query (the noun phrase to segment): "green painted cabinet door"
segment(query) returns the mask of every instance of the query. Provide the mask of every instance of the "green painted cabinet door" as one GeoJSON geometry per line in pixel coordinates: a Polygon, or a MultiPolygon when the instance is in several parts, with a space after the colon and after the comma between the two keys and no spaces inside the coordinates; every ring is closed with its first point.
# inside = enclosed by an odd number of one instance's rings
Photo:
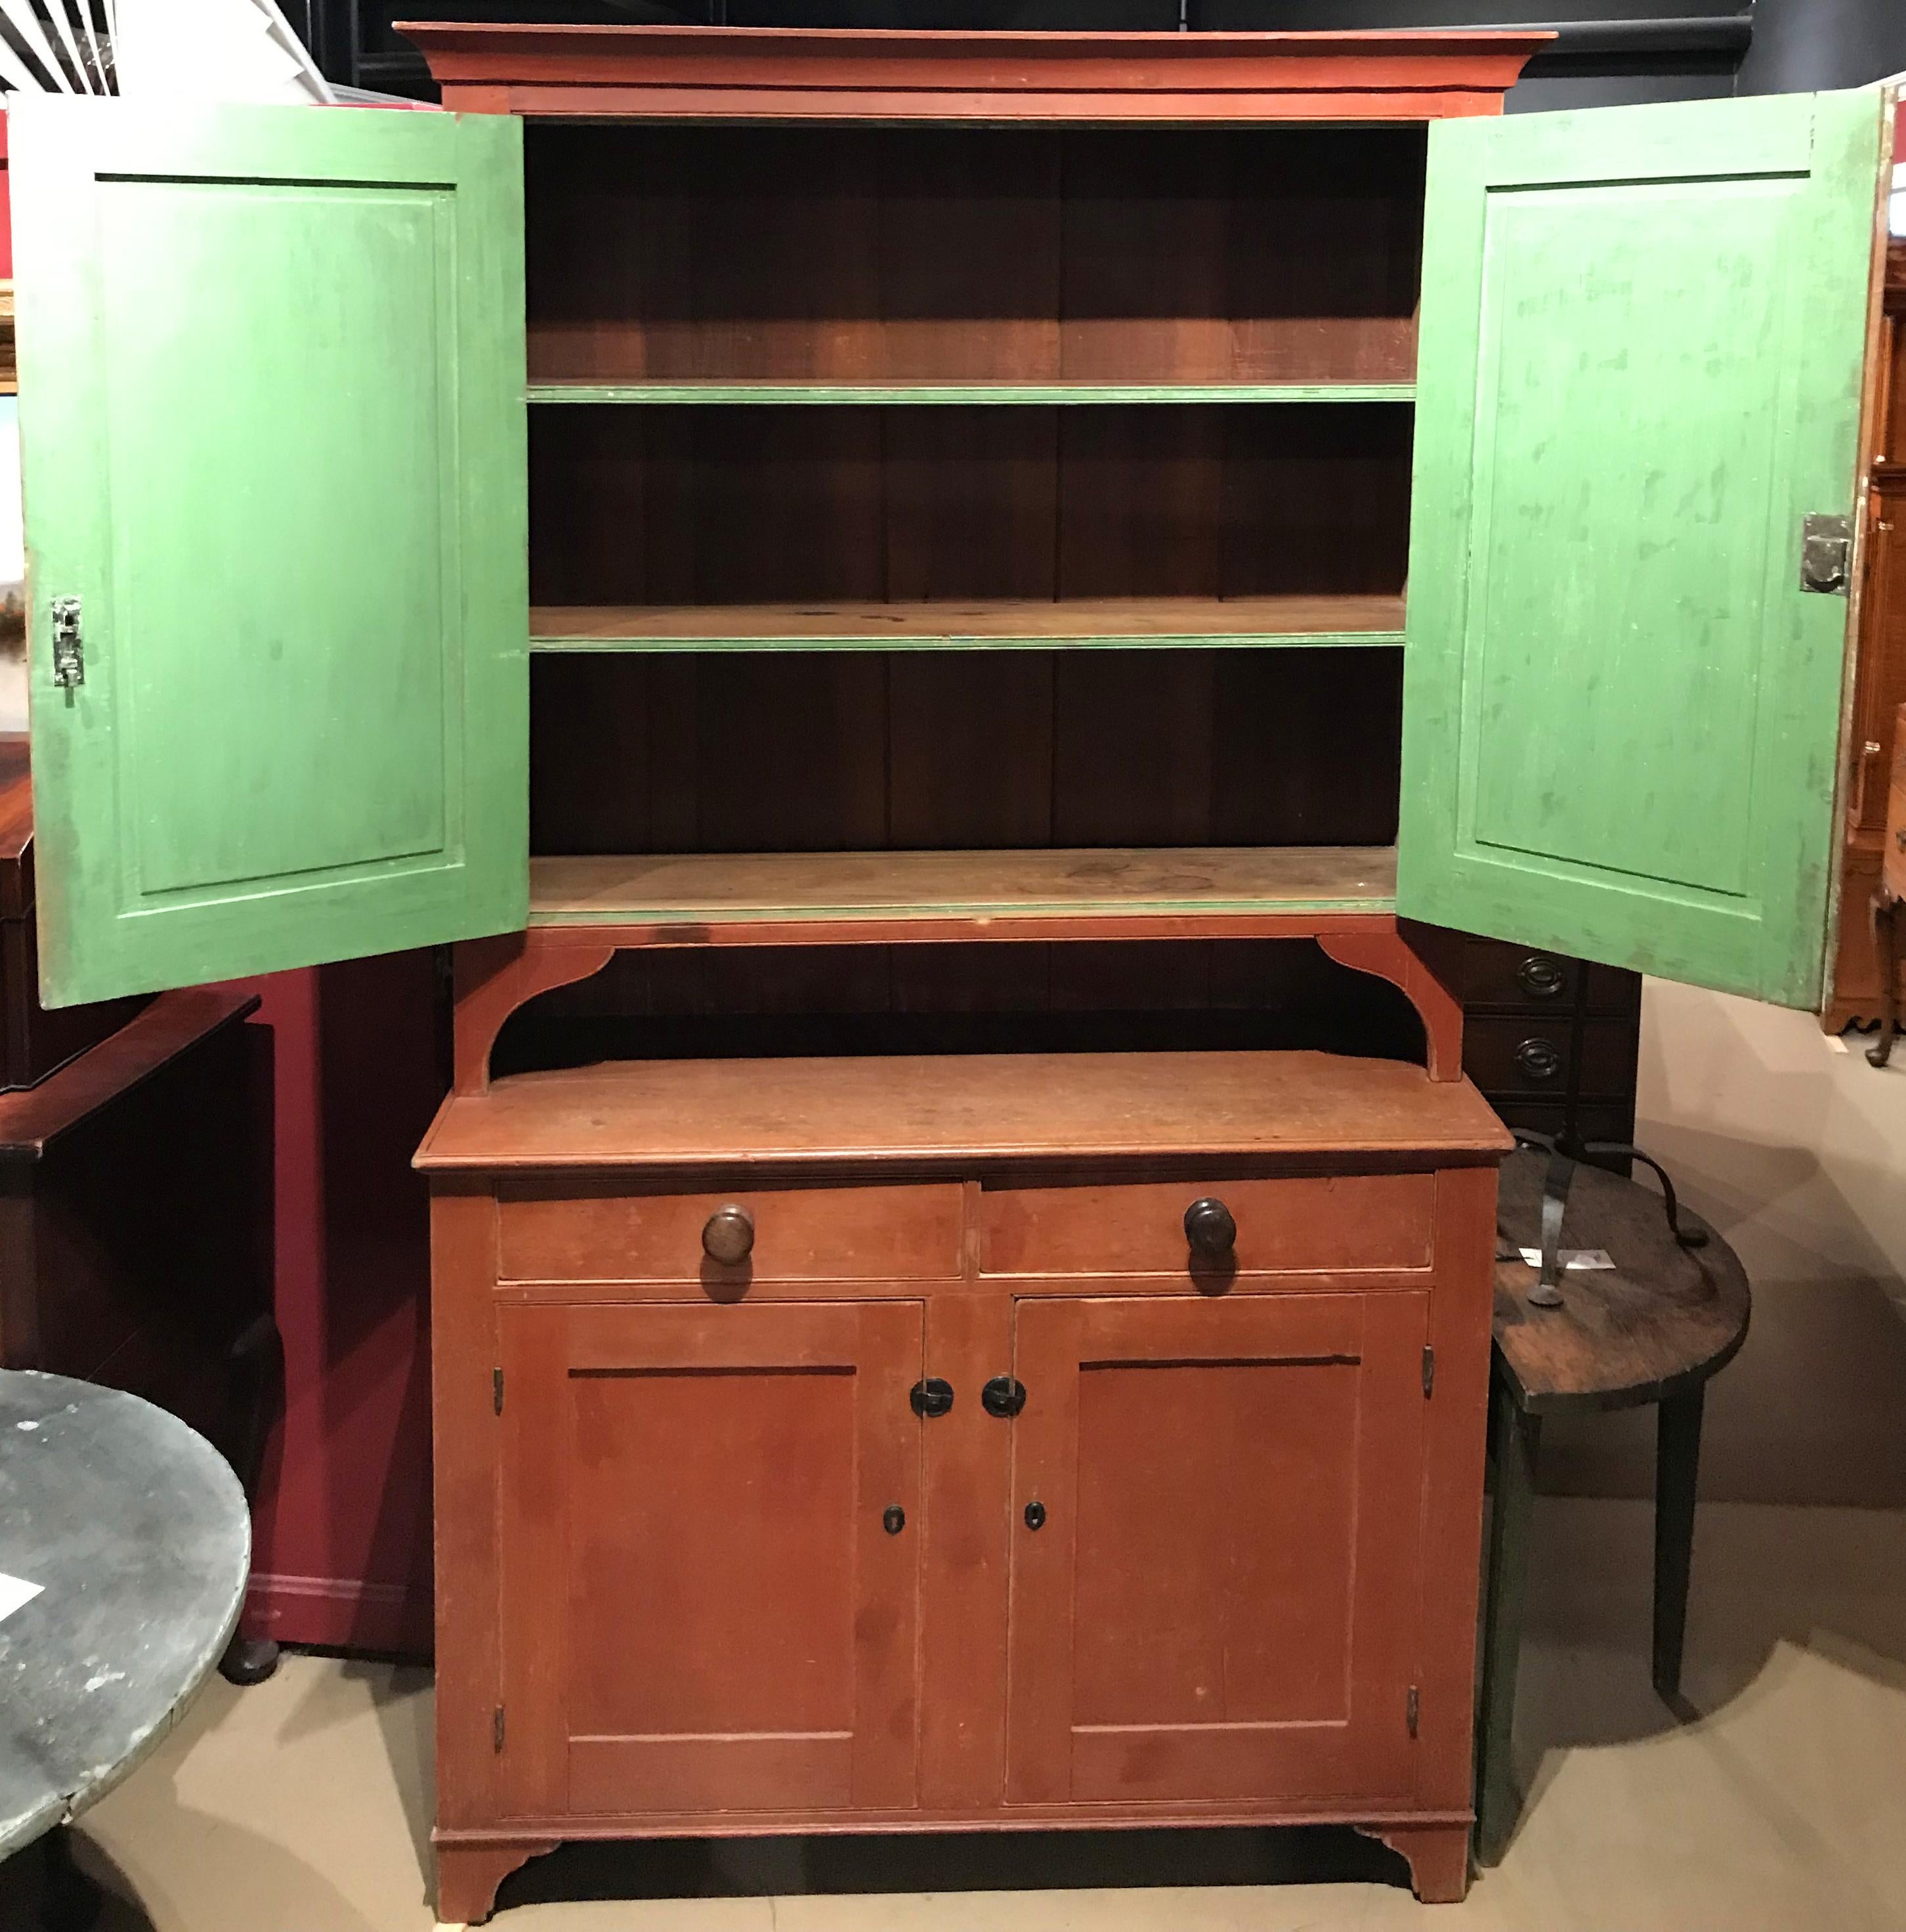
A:
{"type": "Polygon", "coordinates": [[[43,996],[53,1005],[448,940],[522,926],[527,911],[527,618],[521,136],[514,119],[418,112],[237,107],[178,112],[163,104],[14,97],[9,116],[28,584],[29,678],[43,996]]]}
{"type": "Polygon", "coordinates": [[[1398,908],[1406,915],[1803,1007],[1819,1000],[1836,852],[1835,800],[1848,603],[1802,588],[1803,520],[1851,514],[1878,190],[1881,104],[1876,90],[1441,123],[1431,135],[1407,645],[1398,908]]]}

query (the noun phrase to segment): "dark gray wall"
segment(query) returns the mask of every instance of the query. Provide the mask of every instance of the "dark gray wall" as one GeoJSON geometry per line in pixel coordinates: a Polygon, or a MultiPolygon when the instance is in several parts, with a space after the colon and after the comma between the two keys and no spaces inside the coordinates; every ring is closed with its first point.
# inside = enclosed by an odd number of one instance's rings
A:
{"type": "Polygon", "coordinates": [[[1738,92],[1750,94],[1803,91],[1857,86],[1906,70],[1906,0],[1758,0],[1755,9],[1753,44],[1739,74],[1738,92]]]}
{"type": "MultiPolygon", "coordinates": [[[[1749,0],[434,0],[421,10],[431,16],[462,19],[674,20],[743,24],[1171,31],[1185,16],[1194,29],[1311,29],[1515,24],[1539,19],[1580,22],[1738,16],[1749,0]]],[[[1543,59],[1509,98],[1511,111],[1703,97],[1732,92],[1739,54],[1690,46],[1657,44],[1642,51],[1543,59]]],[[[286,10],[333,79],[406,92],[426,91],[421,62],[388,26],[391,16],[418,10],[412,0],[283,0],[286,10]]]]}

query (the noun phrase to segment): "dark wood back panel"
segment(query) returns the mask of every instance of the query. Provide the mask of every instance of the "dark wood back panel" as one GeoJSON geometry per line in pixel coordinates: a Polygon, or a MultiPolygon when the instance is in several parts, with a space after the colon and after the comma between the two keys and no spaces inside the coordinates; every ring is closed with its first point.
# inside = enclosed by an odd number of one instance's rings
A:
{"type": "Polygon", "coordinates": [[[1107,596],[1400,596],[1406,572],[1413,415],[1406,404],[1227,404],[1050,406],[559,406],[531,412],[531,601],[536,604],[718,604],[960,598],[1059,599],[1107,596]]]}
{"type": "Polygon", "coordinates": [[[1408,381],[1413,372],[1425,148],[1422,128],[1092,129],[569,126],[531,124],[527,131],[529,358],[532,380],[1408,381]]]}
{"type": "Polygon", "coordinates": [[[1421,1062],[1423,1029],[1408,1003],[1392,985],[1337,965],[1309,941],[751,948],[644,949],[619,952],[598,975],[530,1001],[505,1024],[492,1057],[496,1076],[607,1060],[949,1053],[1306,1048],[1421,1062]]]}
{"type": "Polygon", "coordinates": [[[545,654],[532,660],[531,848],[540,854],[1277,844],[1387,844],[1396,836],[1401,665],[1395,648],[988,652],[545,654]]]}

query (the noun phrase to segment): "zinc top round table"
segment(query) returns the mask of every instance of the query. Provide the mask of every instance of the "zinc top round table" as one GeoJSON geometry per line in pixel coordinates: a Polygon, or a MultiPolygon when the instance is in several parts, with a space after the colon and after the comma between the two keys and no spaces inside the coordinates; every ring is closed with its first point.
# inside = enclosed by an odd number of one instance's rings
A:
{"type": "MultiPolygon", "coordinates": [[[[38,1593],[0,1620],[0,1858],[73,1818],[124,1776],[164,1736],[220,1658],[241,1609],[250,1562],[250,1516],[238,1479],[211,1446],[179,1420],[133,1396],[59,1376],[0,1371],[0,1576],[40,1586],[38,1593]]],[[[0,1581],[0,1606],[19,1594],[0,1581]]]]}

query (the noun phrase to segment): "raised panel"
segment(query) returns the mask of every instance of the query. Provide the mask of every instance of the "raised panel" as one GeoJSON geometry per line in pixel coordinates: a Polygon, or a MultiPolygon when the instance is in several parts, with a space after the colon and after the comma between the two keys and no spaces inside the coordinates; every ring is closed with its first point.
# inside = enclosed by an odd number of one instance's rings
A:
{"type": "Polygon", "coordinates": [[[1412,1294],[1293,1295],[1251,1300],[1111,1300],[1021,1303],[1015,1315],[1017,1372],[1029,1392],[1014,1439],[1008,1798],[1014,1803],[1404,1799],[1413,1775],[1406,1697],[1416,1638],[1425,1398],[1420,1381],[1428,1298],[1412,1294]],[[1036,1529],[1022,1515],[1035,1502],[1045,1512],[1036,1529]]]}
{"type": "Polygon", "coordinates": [[[52,1005],[507,930],[526,918],[526,638],[520,128],[510,120],[218,106],[190,116],[122,100],[22,101],[9,116],[19,275],[22,445],[30,565],[29,663],[43,987],[52,1005]],[[79,600],[84,676],[68,687],[55,681],[50,605],[79,600]]]}
{"type": "Polygon", "coordinates": [[[127,892],[138,903],[280,874],[309,874],[443,850],[463,836],[449,761],[461,758],[461,731],[443,732],[446,669],[454,670],[457,476],[443,458],[454,418],[456,214],[449,186],[110,179],[95,188],[109,502],[127,506],[109,590],[121,683],[121,813],[136,864],[127,892]],[[285,327],[286,281],[256,265],[287,268],[286,236],[294,224],[300,271],[329,292],[322,328],[285,327]],[[154,460],[185,424],[199,488],[155,490],[154,460]],[[175,292],[217,290],[220,314],[187,322],[175,292]],[[393,742],[408,748],[401,785],[378,782],[393,742]],[[376,376],[365,380],[364,342],[376,339],[376,376]],[[207,635],[229,628],[233,649],[206,649],[207,635]],[[375,729],[335,729],[355,716],[375,729]],[[301,390],[316,406],[286,407],[301,390]]]}
{"type": "Polygon", "coordinates": [[[1088,1753],[1131,1730],[1346,1722],[1351,1700],[1347,1656],[1356,1528],[1355,1457],[1359,1362],[1353,1354],[1287,1360],[1109,1362],[1083,1365],[1080,1382],[1072,1664],[1074,1724],[1088,1753]]]}
{"type": "Polygon", "coordinates": [[[1408,916],[1800,1006],[1818,998],[1827,909],[1848,603],[1801,587],[1802,519],[1853,509],[1881,122],[1878,92],[1699,103],[1441,125],[1431,130],[1406,679],[1398,909],[1408,916]]]}
{"type": "Polygon", "coordinates": [[[907,1400],[922,1360],[920,1304],[714,1309],[508,1308],[502,1316],[508,1397],[502,1502],[507,1784],[520,1812],[537,1814],[910,1805],[915,1790],[914,1636],[919,1606],[920,1425],[907,1400]],[[892,1505],[909,1520],[895,1534],[883,1522],[892,1505]]]}

